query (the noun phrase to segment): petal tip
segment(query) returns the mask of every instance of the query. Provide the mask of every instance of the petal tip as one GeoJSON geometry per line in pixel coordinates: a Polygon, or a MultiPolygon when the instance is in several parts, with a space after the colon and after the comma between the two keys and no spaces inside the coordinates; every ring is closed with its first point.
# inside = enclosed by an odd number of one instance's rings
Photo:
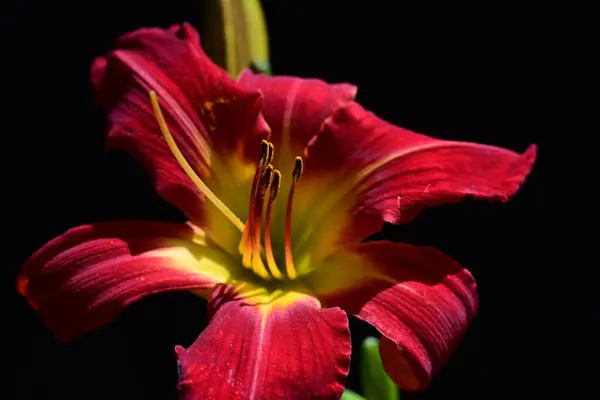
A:
{"type": "Polygon", "coordinates": [[[24,297],[32,308],[37,311],[39,308],[38,304],[33,300],[31,296],[29,296],[27,292],[27,288],[29,283],[29,278],[26,274],[22,273],[17,276],[16,285],[17,292],[24,297]]]}
{"type": "Polygon", "coordinates": [[[175,354],[178,360],[182,355],[184,355],[186,351],[184,347],[180,345],[176,345],[174,348],[175,354]]]}
{"type": "Polygon", "coordinates": [[[188,40],[193,39],[191,40],[197,41],[200,45],[200,37],[199,33],[193,26],[193,25],[186,21],[182,23],[177,25],[177,29],[175,32],[176,36],[181,39],[188,40]]]}
{"type": "Polygon", "coordinates": [[[535,161],[536,161],[539,147],[537,144],[531,144],[526,150],[523,154],[523,157],[526,161],[528,168],[529,172],[531,170],[535,161]]]}
{"type": "Polygon", "coordinates": [[[18,293],[24,296],[26,296],[26,291],[28,283],[28,277],[27,277],[23,274],[19,274],[17,277],[17,289],[18,293]]]}
{"type": "Polygon", "coordinates": [[[401,348],[388,338],[382,337],[379,343],[379,350],[384,368],[390,377],[402,390],[414,392],[421,392],[427,389],[431,381],[432,376],[431,365],[427,366],[423,365],[417,360],[413,360],[410,354],[401,348]]]}
{"type": "Polygon", "coordinates": [[[335,84],[331,84],[332,87],[340,93],[340,98],[341,102],[340,107],[354,101],[356,98],[358,90],[358,86],[348,83],[337,83],[335,84]]]}
{"type": "Polygon", "coordinates": [[[518,160],[517,160],[511,187],[501,197],[500,201],[503,203],[510,201],[521,188],[532,171],[537,158],[538,146],[537,144],[530,144],[523,154],[518,155],[518,160]]]}
{"type": "Polygon", "coordinates": [[[99,56],[94,59],[92,63],[90,73],[90,77],[95,89],[98,91],[100,87],[105,74],[106,69],[107,65],[107,58],[104,56],[99,56]]]}

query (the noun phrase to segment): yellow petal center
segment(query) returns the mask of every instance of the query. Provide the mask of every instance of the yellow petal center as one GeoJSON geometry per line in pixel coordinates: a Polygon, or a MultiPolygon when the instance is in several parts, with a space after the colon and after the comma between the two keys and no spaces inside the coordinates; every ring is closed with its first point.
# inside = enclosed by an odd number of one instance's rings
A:
{"type": "Polygon", "coordinates": [[[249,195],[247,219],[244,223],[209,187],[196,173],[179,149],[164,119],[156,94],[151,91],[150,96],[154,112],[163,137],[178,163],[204,196],[240,234],[237,249],[240,265],[266,281],[294,281],[301,275],[295,265],[294,252],[292,245],[292,223],[293,205],[297,184],[303,174],[303,161],[301,157],[295,157],[292,170],[288,176],[288,194],[285,204],[277,199],[284,178],[281,172],[273,166],[275,149],[273,144],[263,140],[260,159],[255,170],[249,195]],[[274,213],[274,209],[283,211],[274,213]]]}

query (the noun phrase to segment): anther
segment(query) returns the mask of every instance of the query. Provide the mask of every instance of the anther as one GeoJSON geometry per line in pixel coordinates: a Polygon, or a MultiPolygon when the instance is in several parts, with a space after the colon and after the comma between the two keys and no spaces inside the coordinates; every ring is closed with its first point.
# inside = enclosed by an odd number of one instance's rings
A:
{"type": "Polygon", "coordinates": [[[268,164],[270,150],[272,145],[265,140],[261,140],[261,151],[259,165],[256,169],[252,184],[249,203],[248,219],[242,231],[242,235],[238,247],[239,254],[242,254],[242,264],[247,268],[252,268],[252,263],[253,245],[255,241],[253,237],[255,221],[255,207],[256,199],[262,189],[262,184],[261,179],[264,169],[268,164]]]}
{"type": "Polygon", "coordinates": [[[270,141],[268,144],[270,152],[269,150],[269,153],[268,164],[271,164],[273,162],[274,158],[274,146],[270,141]]]}
{"type": "Polygon", "coordinates": [[[272,165],[268,164],[265,170],[263,178],[263,191],[266,192],[270,187],[272,183],[274,170],[272,165]]]}
{"type": "Polygon", "coordinates": [[[278,169],[273,171],[273,176],[272,181],[270,187],[270,201],[273,201],[276,197],[278,193],[280,188],[281,178],[281,173],[278,169]]]}
{"type": "Polygon", "coordinates": [[[271,148],[270,143],[265,140],[261,140],[261,152],[260,159],[259,168],[263,168],[270,163],[269,158],[270,157],[269,153],[271,152],[271,148]]]}
{"type": "Polygon", "coordinates": [[[295,163],[292,174],[293,178],[295,182],[298,182],[303,173],[303,161],[301,157],[296,157],[295,159],[295,163]]]}
{"type": "Polygon", "coordinates": [[[262,215],[264,202],[265,193],[269,188],[272,182],[273,176],[273,166],[269,164],[264,170],[262,178],[261,186],[257,191],[257,195],[255,199],[253,221],[252,225],[253,231],[250,232],[252,259],[252,268],[255,273],[265,279],[270,279],[272,278],[267,271],[261,259],[261,248],[260,244],[262,215]]]}

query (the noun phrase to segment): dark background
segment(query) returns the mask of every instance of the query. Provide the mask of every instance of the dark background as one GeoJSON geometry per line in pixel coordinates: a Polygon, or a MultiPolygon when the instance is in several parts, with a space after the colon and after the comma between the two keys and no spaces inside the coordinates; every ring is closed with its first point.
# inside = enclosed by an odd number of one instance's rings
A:
{"type": "MultiPolygon", "coordinates": [[[[597,98],[586,75],[589,31],[582,12],[544,7],[438,6],[372,0],[367,2],[263,0],[271,38],[273,72],[356,83],[359,87],[358,102],[397,125],[442,138],[481,142],[523,151],[530,142],[540,144],[538,161],[528,181],[511,203],[505,205],[471,202],[429,210],[408,226],[384,230],[387,238],[437,246],[469,268],[478,280],[482,309],[458,351],[424,394],[405,394],[405,399],[486,399],[493,396],[534,398],[562,394],[575,398],[593,397],[592,385],[600,358],[594,338],[598,336],[594,283],[599,263],[588,250],[594,250],[599,182],[594,151],[597,127],[582,124],[597,98]]],[[[69,345],[58,345],[13,286],[20,264],[43,243],[75,225],[106,219],[182,219],[180,213],[156,195],[141,168],[127,155],[103,150],[104,114],[92,101],[88,73],[92,58],[107,51],[117,36],[141,26],[164,26],[185,21],[200,25],[201,0],[72,2],[43,0],[1,2],[1,92],[2,215],[3,353],[2,399],[175,399],[177,378],[173,345],[189,346],[206,323],[203,301],[188,293],[174,293],[148,298],[132,306],[114,323],[69,345]]],[[[355,351],[348,386],[358,391],[358,355],[355,351]]],[[[356,349],[362,336],[374,332],[361,323],[352,322],[356,349]]]]}

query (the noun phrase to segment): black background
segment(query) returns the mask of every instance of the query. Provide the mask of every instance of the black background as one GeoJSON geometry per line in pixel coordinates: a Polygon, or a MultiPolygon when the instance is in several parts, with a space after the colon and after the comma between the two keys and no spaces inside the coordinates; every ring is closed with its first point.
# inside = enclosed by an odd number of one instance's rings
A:
{"type": "MultiPolygon", "coordinates": [[[[597,127],[583,125],[583,117],[591,115],[597,94],[590,87],[587,39],[591,36],[582,11],[543,7],[413,5],[373,0],[368,2],[263,0],[271,38],[272,65],[275,73],[321,78],[333,82],[349,81],[359,86],[358,101],[392,123],[437,137],[494,144],[522,152],[531,142],[540,144],[538,161],[528,181],[511,203],[504,205],[470,202],[429,210],[408,226],[385,229],[385,237],[442,248],[472,271],[479,283],[482,310],[456,353],[425,394],[405,394],[405,399],[485,399],[495,396],[510,398],[566,393],[567,397],[594,396],[590,385],[598,369],[597,318],[594,284],[598,260],[586,252],[595,248],[598,180],[594,150],[597,127]]],[[[70,2],[41,0],[2,2],[1,94],[2,214],[2,275],[4,306],[3,370],[17,372],[13,379],[5,372],[2,398],[29,399],[176,399],[175,344],[189,346],[206,323],[204,301],[187,293],[172,293],[145,299],[129,308],[115,323],[68,345],[58,345],[13,286],[20,264],[43,243],[72,226],[105,219],[182,219],[180,213],[156,195],[142,170],[128,155],[103,150],[104,114],[92,101],[88,73],[92,58],[109,50],[116,36],[143,26],[164,26],[185,21],[200,25],[200,0],[70,2]]],[[[348,386],[358,391],[358,356],[355,351],[348,386]]],[[[355,341],[374,331],[360,323],[352,322],[355,341]]]]}

